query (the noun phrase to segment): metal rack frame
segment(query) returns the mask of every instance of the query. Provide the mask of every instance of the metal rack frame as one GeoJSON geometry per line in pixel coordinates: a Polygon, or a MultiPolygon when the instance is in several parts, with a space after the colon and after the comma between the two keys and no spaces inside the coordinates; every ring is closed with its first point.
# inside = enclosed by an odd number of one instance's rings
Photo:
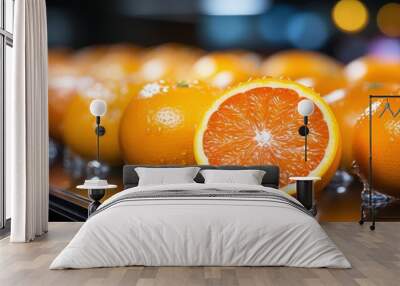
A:
{"type": "MultiPolygon", "coordinates": [[[[373,100],[376,99],[400,98],[400,95],[369,95],[369,158],[368,181],[368,208],[370,212],[370,216],[372,219],[372,223],[370,226],[370,230],[375,230],[376,218],[376,211],[375,204],[372,203],[373,181],[373,162],[372,145],[373,141],[372,134],[372,108],[373,100]]],[[[361,208],[361,217],[359,223],[362,225],[365,221],[364,210],[366,209],[362,203],[361,208]]]]}

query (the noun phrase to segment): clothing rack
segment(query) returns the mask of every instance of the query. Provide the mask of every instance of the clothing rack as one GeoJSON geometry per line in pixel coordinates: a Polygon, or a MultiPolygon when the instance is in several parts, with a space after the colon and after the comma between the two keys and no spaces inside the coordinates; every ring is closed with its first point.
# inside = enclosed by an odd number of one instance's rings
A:
{"type": "Polygon", "coordinates": [[[369,154],[368,189],[368,203],[367,207],[362,201],[361,208],[361,217],[359,223],[362,225],[366,220],[364,213],[366,207],[370,212],[370,218],[372,219],[372,223],[370,226],[370,230],[375,230],[376,216],[377,212],[376,207],[376,202],[372,202],[373,182],[373,162],[372,145],[373,141],[372,134],[372,105],[374,99],[386,99],[387,101],[385,105],[384,109],[379,115],[380,118],[386,111],[390,112],[394,118],[400,114],[400,110],[395,112],[390,108],[389,98],[400,98],[400,95],[369,95],[369,154]]]}

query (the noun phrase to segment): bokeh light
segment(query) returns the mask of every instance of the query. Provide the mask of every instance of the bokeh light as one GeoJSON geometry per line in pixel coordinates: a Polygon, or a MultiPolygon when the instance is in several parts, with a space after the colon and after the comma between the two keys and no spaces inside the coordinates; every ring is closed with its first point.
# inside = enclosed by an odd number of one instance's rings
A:
{"type": "Polygon", "coordinates": [[[287,33],[286,33],[288,26],[288,19],[290,19],[296,11],[294,7],[287,5],[275,5],[261,17],[259,23],[259,29],[261,37],[265,40],[271,43],[275,44],[280,45],[288,43],[287,33]]]}
{"type": "Polygon", "coordinates": [[[60,46],[64,46],[71,42],[74,37],[76,33],[72,24],[72,18],[70,14],[60,9],[55,9],[49,8],[47,11],[47,18],[49,22],[54,23],[54,25],[48,25],[48,36],[50,45],[60,46]]]}
{"type": "Polygon", "coordinates": [[[376,56],[380,58],[384,58],[389,60],[392,59],[399,59],[400,57],[400,40],[391,38],[379,38],[372,41],[369,46],[369,54],[376,56]]]}
{"type": "Polygon", "coordinates": [[[251,43],[252,33],[253,32],[251,18],[247,16],[203,16],[199,26],[199,35],[201,40],[206,43],[208,47],[213,48],[228,48],[232,46],[243,47],[247,44],[251,43]]]}
{"type": "Polygon", "coordinates": [[[364,4],[357,0],[342,0],[337,2],[332,11],[332,16],[333,20],[337,27],[344,31],[349,32],[357,32],[363,29],[367,25],[368,19],[368,11],[364,4]]]}
{"type": "Polygon", "coordinates": [[[346,63],[351,61],[356,58],[360,57],[367,53],[368,39],[359,35],[346,35],[338,40],[338,44],[335,47],[334,52],[338,60],[346,63]]]}
{"type": "Polygon", "coordinates": [[[378,26],[382,33],[383,33],[388,36],[392,37],[396,37],[400,36],[400,4],[396,3],[389,3],[380,8],[380,9],[377,16],[377,22],[378,26]]]}
{"type": "Polygon", "coordinates": [[[202,0],[200,3],[201,10],[208,15],[220,15],[218,16],[227,15],[237,16],[240,15],[255,15],[260,14],[267,10],[271,4],[271,0],[242,0],[238,1],[226,0],[202,0]]]}
{"type": "Polygon", "coordinates": [[[326,23],[317,13],[311,12],[306,12],[297,14],[290,19],[288,26],[288,38],[291,44],[297,48],[306,49],[319,49],[325,44],[329,37],[329,29],[326,23]]]}

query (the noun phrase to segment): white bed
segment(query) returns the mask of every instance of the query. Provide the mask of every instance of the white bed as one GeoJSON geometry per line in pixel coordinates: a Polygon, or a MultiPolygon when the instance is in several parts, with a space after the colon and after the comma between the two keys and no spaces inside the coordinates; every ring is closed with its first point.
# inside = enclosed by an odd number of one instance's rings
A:
{"type": "Polygon", "coordinates": [[[184,184],[145,186],[139,186],[125,190],[115,195],[102,204],[96,213],[86,222],[68,245],[51,264],[50,269],[108,267],[135,265],[156,266],[277,266],[351,268],[350,264],[314,218],[305,211],[295,199],[278,190],[269,187],[250,185],[226,184],[193,184],[184,184]]]}

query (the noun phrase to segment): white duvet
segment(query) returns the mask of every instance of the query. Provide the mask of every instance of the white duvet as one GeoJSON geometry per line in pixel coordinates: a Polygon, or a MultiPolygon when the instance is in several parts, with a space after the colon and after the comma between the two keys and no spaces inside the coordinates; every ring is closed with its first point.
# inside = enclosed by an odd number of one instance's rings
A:
{"type": "Polygon", "coordinates": [[[261,186],[221,184],[180,184],[157,186],[135,187],[116,194],[101,205],[104,209],[89,219],[66,247],[51,264],[50,269],[108,267],[135,265],[158,266],[278,266],[351,268],[350,264],[314,218],[288,204],[254,198],[190,198],[157,198],[127,201],[111,204],[116,200],[133,192],[177,190],[202,190],[212,188],[223,191],[242,190],[260,190],[288,198],[297,203],[295,199],[278,190],[261,186]]]}

